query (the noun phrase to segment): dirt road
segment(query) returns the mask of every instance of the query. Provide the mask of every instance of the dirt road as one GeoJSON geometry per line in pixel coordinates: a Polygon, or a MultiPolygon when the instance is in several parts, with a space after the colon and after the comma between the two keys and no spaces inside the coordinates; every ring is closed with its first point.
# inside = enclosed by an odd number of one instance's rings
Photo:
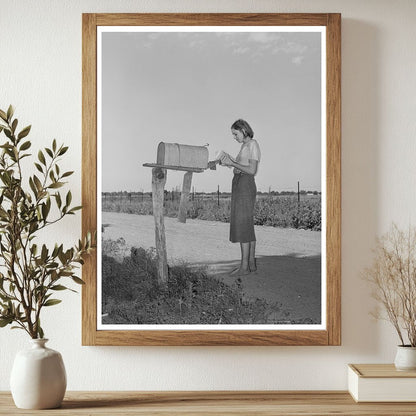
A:
{"type": "MultiPolygon", "coordinates": [[[[258,265],[257,272],[241,277],[245,293],[251,297],[263,298],[280,304],[288,321],[292,320],[319,323],[321,315],[321,232],[305,230],[286,229],[262,226],[255,226],[257,242],[256,254],[258,265]]],[[[207,265],[209,273],[231,284],[237,279],[227,274],[238,265],[240,257],[239,244],[233,244],[228,241],[229,224],[218,222],[199,220],[187,220],[186,224],[180,223],[175,218],[165,218],[168,259],[170,263],[184,261],[196,265],[207,265]]],[[[121,213],[103,212],[102,221],[105,230],[103,234],[103,239],[116,239],[123,237],[128,245],[147,248],[155,246],[153,217],[121,213]]]]}

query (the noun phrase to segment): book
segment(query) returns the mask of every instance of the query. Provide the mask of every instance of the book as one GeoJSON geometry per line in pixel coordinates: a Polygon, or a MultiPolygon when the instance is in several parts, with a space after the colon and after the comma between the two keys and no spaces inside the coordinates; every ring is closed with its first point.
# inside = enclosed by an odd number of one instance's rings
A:
{"type": "Polygon", "coordinates": [[[402,371],[396,370],[394,364],[348,364],[348,389],[351,395],[356,402],[416,402],[416,371],[402,371]]]}

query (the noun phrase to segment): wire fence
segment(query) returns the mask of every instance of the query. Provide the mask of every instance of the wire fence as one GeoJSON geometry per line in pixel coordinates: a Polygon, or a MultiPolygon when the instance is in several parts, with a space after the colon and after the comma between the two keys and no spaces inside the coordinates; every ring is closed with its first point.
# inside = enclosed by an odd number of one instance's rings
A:
{"type": "MultiPolygon", "coordinates": [[[[262,225],[280,227],[300,228],[314,230],[321,230],[321,195],[317,193],[299,192],[281,193],[272,192],[268,193],[258,193],[255,204],[254,221],[256,225],[262,225]]],[[[187,205],[187,218],[226,222],[229,222],[231,203],[231,193],[202,193],[192,192],[189,197],[189,201],[187,205]]],[[[122,192],[118,193],[102,193],[102,210],[108,212],[116,212],[143,215],[153,215],[152,197],[151,193],[135,193],[122,192]]],[[[180,203],[180,192],[165,191],[164,214],[168,217],[177,217],[180,203]]]]}

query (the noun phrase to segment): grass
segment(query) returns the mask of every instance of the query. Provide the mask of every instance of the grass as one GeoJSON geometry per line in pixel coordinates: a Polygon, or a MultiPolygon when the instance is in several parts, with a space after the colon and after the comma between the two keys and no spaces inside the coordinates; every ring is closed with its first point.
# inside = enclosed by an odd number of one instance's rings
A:
{"type": "Polygon", "coordinates": [[[275,303],[271,304],[262,299],[249,299],[244,293],[244,288],[239,280],[232,287],[207,274],[203,268],[195,268],[183,263],[170,266],[167,286],[160,286],[157,281],[156,255],[154,249],[132,248],[128,254],[125,242],[122,238],[116,241],[112,240],[103,240],[102,273],[102,301],[103,313],[108,314],[104,319],[103,323],[110,324],[277,324],[281,322],[287,323],[287,317],[283,316],[280,306],[275,303]]]}
{"type": "MultiPolygon", "coordinates": [[[[297,197],[289,196],[263,196],[257,198],[255,206],[254,220],[256,225],[263,225],[276,227],[304,229],[319,231],[321,230],[321,199],[319,196],[313,197],[306,196],[298,203],[297,197]]],[[[187,218],[226,222],[229,222],[230,210],[231,203],[230,198],[220,198],[219,205],[216,198],[197,198],[188,202],[187,218]]],[[[150,198],[146,198],[142,200],[138,198],[118,198],[111,197],[102,200],[102,211],[117,212],[144,215],[152,215],[152,202],[150,198]]],[[[168,217],[177,217],[179,208],[179,200],[166,200],[164,205],[165,215],[168,217]]]]}

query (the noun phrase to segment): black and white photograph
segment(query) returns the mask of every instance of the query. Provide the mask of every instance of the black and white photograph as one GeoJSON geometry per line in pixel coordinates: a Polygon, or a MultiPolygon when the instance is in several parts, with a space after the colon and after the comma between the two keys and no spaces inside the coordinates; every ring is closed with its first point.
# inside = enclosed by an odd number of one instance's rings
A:
{"type": "Polygon", "coordinates": [[[216,27],[102,26],[97,33],[97,206],[98,215],[97,324],[98,329],[266,329],[293,330],[324,329],[326,324],[326,68],[325,26],[216,27]]]}

